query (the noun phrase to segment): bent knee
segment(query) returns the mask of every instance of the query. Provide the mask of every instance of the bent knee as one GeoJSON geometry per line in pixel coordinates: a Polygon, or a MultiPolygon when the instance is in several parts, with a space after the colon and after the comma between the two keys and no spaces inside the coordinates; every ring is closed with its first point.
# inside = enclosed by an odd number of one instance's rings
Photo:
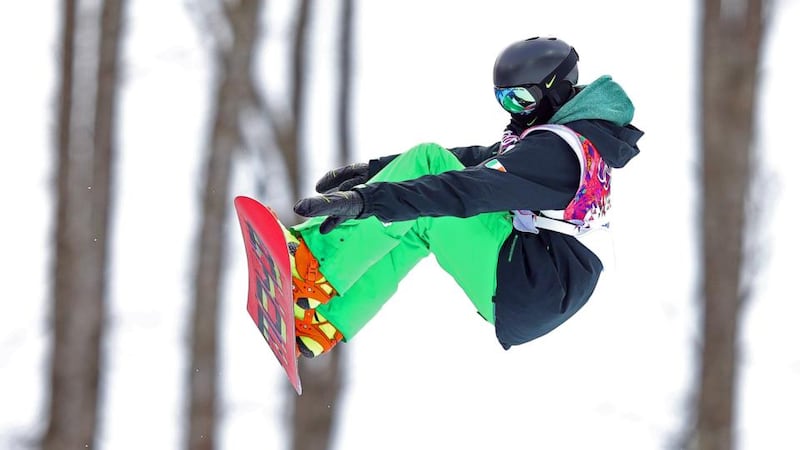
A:
{"type": "Polygon", "coordinates": [[[448,149],[436,143],[428,142],[430,143],[422,143],[415,146],[405,152],[405,156],[424,163],[427,167],[429,173],[440,173],[449,170],[463,169],[464,167],[455,155],[448,149]]]}

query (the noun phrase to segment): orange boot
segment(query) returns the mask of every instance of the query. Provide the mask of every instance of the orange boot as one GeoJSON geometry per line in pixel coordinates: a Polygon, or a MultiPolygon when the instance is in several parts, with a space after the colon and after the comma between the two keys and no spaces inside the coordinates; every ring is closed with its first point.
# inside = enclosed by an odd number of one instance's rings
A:
{"type": "Polygon", "coordinates": [[[336,294],[335,290],[325,278],[319,270],[319,263],[303,240],[292,235],[288,230],[284,230],[289,248],[292,273],[296,338],[298,355],[312,358],[328,351],[343,338],[342,334],[315,309],[318,305],[327,303],[336,294]]]}
{"type": "Polygon", "coordinates": [[[341,333],[315,309],[303,309],[296,304],[294,309],[295,313],[295,323],[297,348],[299,355],[311,358],[318,356],[331,350],[344,337],[341,333]]]}
{"type": "Polygon", "coordinates": [[[293,236],[288,242],[292,270],[293,294],[295,303],[304,309],[311,309],[321,304],[327,303],[336,293],[331,285],[319,271],[319,263],[303,240],[293,236]]]}

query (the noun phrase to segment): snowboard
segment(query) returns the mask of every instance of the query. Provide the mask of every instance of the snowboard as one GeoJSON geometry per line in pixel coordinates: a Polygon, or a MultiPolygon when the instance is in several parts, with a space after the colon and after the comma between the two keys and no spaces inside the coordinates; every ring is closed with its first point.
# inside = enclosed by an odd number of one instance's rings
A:
{"type": "Polygon", "coordinates": [[[246,307],[248,312],[286,373],[290,382],[299,396],[302,390],[297,364],[291,271],[288,249],[281,226],[275,213],[268,207],[249,197],[239,196],[234,199],[234,203],[242,233],[247,260],[249,286],[246,307]]]}

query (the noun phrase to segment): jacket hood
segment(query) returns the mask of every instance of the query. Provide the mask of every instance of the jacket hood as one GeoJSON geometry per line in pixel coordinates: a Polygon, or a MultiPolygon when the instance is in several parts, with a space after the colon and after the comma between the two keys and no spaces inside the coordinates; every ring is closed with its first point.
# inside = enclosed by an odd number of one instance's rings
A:
{"type": "Polygon", "coordinates": [[[558,110],[550,122],[565,125],[589,139],[610,167],[621,168],[640,152],[637,143],[644,133],[630,124],[634,114],[634,106],[624,90],[608,76],[603,76],[584,87],[569,101],[558,110]]]}
{"type": "Polygon", "coordinates": [[[630,99],[620,85],[613,81],[610,76],[604,75],[588,85],[580,87],[578,93],[558,110],[551,118],[550,123],[563,124],[584,119],[599,119],[608,121],[620,126],[625,126],[632,121],[634,113],[634,107],[630,99]]]}

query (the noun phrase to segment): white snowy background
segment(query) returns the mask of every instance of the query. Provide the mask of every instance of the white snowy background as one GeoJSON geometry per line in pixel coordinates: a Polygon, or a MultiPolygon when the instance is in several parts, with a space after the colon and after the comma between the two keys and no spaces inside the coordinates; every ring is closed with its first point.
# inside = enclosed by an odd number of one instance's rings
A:
{"type": "MultiPolygon", "coordinates": [[[[337,450],[432,448],[477,449],[665,449],[676,443],[687,417],[697,344],[697,177],[699,166],[696,126],[698,2],[582,1],[396,1],[358,2],[355,139],[358,160],[399,152],[424,140],[451,146],[496,142],[506,121],[491,92],[491,69],[496,54],[510,42],[534,35],[556,35],[575,45],[581,56],[581,82],[609,73],[625,87],[637,106],[635,124],[645,131],[641,155],[615,174],[616,267],[588,305],[571,321],[544,338],[505,353],[495,341],[492,328],[479,319],[464,296],[429,257],[414,270],[393,300],[348,346],[345,393],[337,408],[337,450]]],[[[206,48],[189,12],[195,2],[129,1],[124,47],[120,124],[110,265],[110,323],[104,347],[107,357],[99,449],[179,449],[182,442],[190,267],[199,200],[199,159],[204,143],[210,75],[206,48]]],[[[0,141],[3,147],[0,179],[0,449],[23,448],[44,429],[47,381],[49,277],[53,220],[53,143],[59,2],[44,0],[0,3],[0,141]]],[[[800,197],[800,150],[796,136],[798,62],[800,2],[779,0],[766,42],[758,124],[758,227],[752,234],[760,246],[760,258],[753,275],[756,288],[743,322],[737,432],[741,449],[798,449],[800,409],[800,297],[796,290],[798,239],[795,200],[800,197]]],[[[246,275],[238,232],[231,214],[229,262],[223,315],[220,449],[283,449],[288,434],[279,412],[288,383],[245,311],[246,275]]],[[[329,167],[332,104],[327,70],[335,63],[331,33],[316,36],[311,105],[320,117],[306,141],[321,157],[308,162],[308,186],[329,167]]],[[[293,2],[269,1],[268,39],[285,39],[284,17],[293,2]]],[[[279,79],[286,69],[275,55],[281,44],[270,44],[257,66],[264,78],[279,79]]],[[[234,194],[254,195],[253,168],[239,166],[234,194]]],[[[320,13],[313,26],[332,30],[335,2],[319,2],[320,13]]]]}

